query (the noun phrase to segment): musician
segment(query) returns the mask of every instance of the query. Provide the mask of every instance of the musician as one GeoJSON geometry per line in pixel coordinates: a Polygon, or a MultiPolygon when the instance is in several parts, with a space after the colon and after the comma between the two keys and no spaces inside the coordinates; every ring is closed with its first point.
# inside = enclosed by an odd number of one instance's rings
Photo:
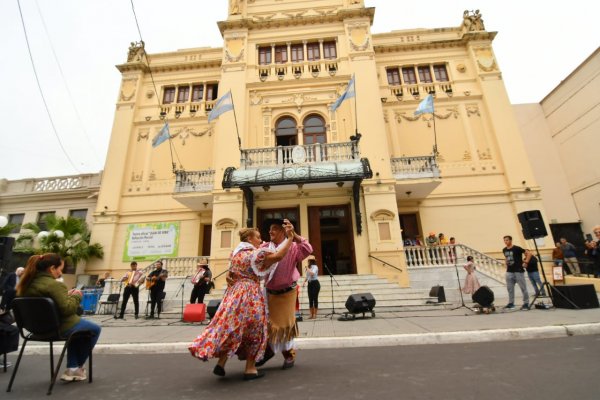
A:
{"type": "Polygon", "coordinates": [[[143,283],[144,279],[143,275],[143,271],[137,269],[137,262],[134,261],[129,264],[131,269],[120,281],[126,285],[123,294],[123,299],[120,314],[117,318],[119,319],[123,319],[128,300],[129,300],[130,295],[133,299],[135,314],[135,319],[139,318],[138,317],[139,311],[139,286],[143,283]]]}
{"type": "Polygon", "coordinates": [[[193,304],[197,301],[199,303],[203,303],[204,298],[206,293],[210,292],[210,282],[212,278],[212,273],[210,270],[207,260],[206,259],[203,261],[198,263],[196,272],[191,279],[193,287],[190,299],[190,303],[193,304]]]}
{"type": "Polygon", "coordinates": [[[149,274],[147,279],[146,286],[150,292],[151,310],[150,314],[147,318],[151,319],[155,318],[154,313],[157,307],[157,317],[160,318],[160,314],[162,310],[162,295],[164,291],[165,285],[166,280],[168,276],[168,271],[163,269],[162,261],[156,261],[156,269],[149,274]]]}

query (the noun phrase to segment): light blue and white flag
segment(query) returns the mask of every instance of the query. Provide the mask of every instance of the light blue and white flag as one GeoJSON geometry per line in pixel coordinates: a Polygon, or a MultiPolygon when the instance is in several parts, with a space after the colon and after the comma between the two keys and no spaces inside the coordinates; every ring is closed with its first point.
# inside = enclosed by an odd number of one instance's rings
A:
{"type": "Polygon", "coordinates": [[[341,95],[331,107],[331,111],[334,112],[338,109],[342,102],[350,98],[355,97],[356,94],[355,89],[355,78],[354,74],[349,82],[345,92],[341,95]]]}
{"type": "Polygon", "coordinates": [[[169,127],[168,123],[165,123],[165,124],[161,130],[156,134],[152,140],[152,147],[154,148],[156,147],[165,141],[170,139],[170,134],[169,127]]]}
{"type": "Polygon", "coordinates": [[[218,100],[208,116],[208,122],[210,122],[218,117],[225,112],[233,110],[233,104],[232,95],[230,90],[218,100]]]}
{"type": "Polygon", "coordinates": [[[434,95],[430,94],[427,97],[420,102],[417,109],[415,110],[414,115],[417,116],[426,113],[433,113],[434,111],[433,96],[434,95]]]}

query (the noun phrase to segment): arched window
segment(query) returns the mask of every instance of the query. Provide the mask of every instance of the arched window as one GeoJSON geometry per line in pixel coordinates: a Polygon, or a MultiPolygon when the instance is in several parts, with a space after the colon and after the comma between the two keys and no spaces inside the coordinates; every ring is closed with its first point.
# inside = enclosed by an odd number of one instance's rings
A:
{"type": "Polygon", "coordinates": [[[276,140],[276,146],[291,146],[297,144],[297,133],[298,131],[296,122],[293,118],[289,117],[282,117],[277,121],[275,130],[276,140]]]}
{"type": "Polygon", "coordinates": [[[315,114],[311,114],[304,119],[303,128],[304,140],[304,144],[326,143],[326,132],[325,123],[324,119],[320,116],[315,114]]]}

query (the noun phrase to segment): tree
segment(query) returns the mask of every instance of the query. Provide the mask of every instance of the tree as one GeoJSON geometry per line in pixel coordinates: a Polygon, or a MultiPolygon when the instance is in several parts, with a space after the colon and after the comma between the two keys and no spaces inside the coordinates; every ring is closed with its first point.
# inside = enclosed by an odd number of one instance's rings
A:
{"type": "Polygon", "coordinates": [[[48,231],[47,235],[39,235],[42,230],[38,224],[32,223],[23,224],[23,228],[27,229],[32,232],[23,233],[19,236],[16,241],[15,251],[24,252],[32,252],[38,254],[51,252],[59,254],[65,261],[66,264],[76,267],[79,262],[83,260],[87,261],[91,258],[97,258],[102,259],[104,254],[102,245],[97,243],[90,245],[90,239],[91,233],[86,222],[79,218],[68,217],[66,218],[53,215],[48,215],[44,219],[48,231]]]}

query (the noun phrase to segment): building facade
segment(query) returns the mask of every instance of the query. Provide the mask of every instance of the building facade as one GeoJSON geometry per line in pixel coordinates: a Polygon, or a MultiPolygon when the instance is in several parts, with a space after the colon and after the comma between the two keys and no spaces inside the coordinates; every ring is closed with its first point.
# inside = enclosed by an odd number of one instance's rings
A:
{"type": "Polygon", "coordinates": [[[600,99],[600,49],[597,49],[538,104],[522,104],[514,106],[518,122],[522,129],[523,137],[532,166],[539,183],[544,189],[544,203],[550,219],[550,227],[555,239],[564,237],[582,249],[586,234],[591,236],[592,228],[600,222],[600,168],[596,161],[600,127],[600,110],[598,106],[600,99]]]}
{"type": "Polygon", "coordinates": [[[117,66],[122,78],[106,165],[94,219],[93,241],[104,245],[105,260],[89,263],[88,274],[107,269],[126,269],[130,259],[150,260],[153,255],[189,256],[210,255],[215,275],[225,269],[240,227],[257,225],[265,235],[268,221],[287,217],[313,245],[320,269],[326,265],[333,274],[377,274],[411,286],[402,241],[441,232],[482,252],[498,256],[503,235],[509,234],[522,243],[517,213],[527,210],[543,210],[540,187],[536,183],[492,46],[496,33],[486,31],[479,12],[465,12],[455,28],[411,29],[375,34],[370,31],[375,12],[360,0],[294,1],[257,0],[229,1],[229,19],[217,23],[223,36],[223,48],[195,48],[157,54],[145,54],[143,43],[132,43],[125,63],[117,66]],[[231,93],[234,109],[209,122],[208,115],[226,93],[231,93]],[[434,96],[434,114],[413,115],[416,108],[429,93],[434,96]],[[153,148],[152,140],[168,121],[171,140],[153,148]],[[344,93],[348,98],[333,112],[332,106],[344,93]],[[353,78],[355,97],[347,88],[353,78]],[[164,245],[166,254],[156,249],[164,245]]]}

